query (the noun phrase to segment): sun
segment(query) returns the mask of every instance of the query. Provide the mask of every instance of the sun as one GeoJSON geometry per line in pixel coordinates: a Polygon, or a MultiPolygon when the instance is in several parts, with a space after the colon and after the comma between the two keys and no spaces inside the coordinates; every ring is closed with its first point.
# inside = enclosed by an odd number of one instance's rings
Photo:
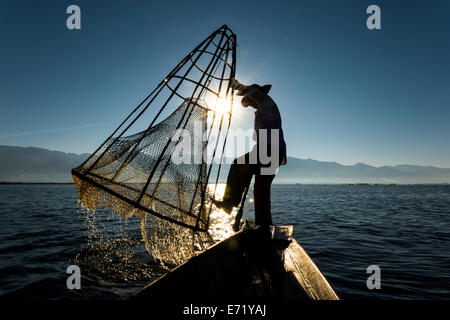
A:
{"type": "Polygon", "coordinates": [[[212,97],[206,101],[208,108],[220,114],[230,113],[231,112],[231,108],[232,102],[230,98],[220,97],[212,97]]]}

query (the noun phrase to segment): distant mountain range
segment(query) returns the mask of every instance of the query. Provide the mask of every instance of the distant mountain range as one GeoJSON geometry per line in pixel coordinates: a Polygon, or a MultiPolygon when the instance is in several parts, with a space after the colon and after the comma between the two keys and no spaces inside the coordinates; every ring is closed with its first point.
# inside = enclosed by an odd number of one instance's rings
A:
{"type": "Polygon", "coordinates": [[[450,168],[440,168],[429,166],[403,165],[374,167],[362,163],[358,163],[354,165],[344,165],[334,162],[325,162],[309,159],[288,158],[288,164],[280,168],[276,178],[283,183],[369,183],[392,184],[396,183],[401,184],[440,183],[450,183],[450,168]]]}
{"type": "MultiPolygon", "coordinates": [[[[390,184],[394,183],[403,184],[428,183],[450,183],[450,168],[440,168],[428,166],[403,165],[375,167],[360,163],[353,165],[342,165],[335,162],[325,162],[314,160],[289,157],[287,165],[280,168],[274,183],[379,183],[390,184]]],[[[70,169],[80,165],[90,154],[83,154],[67,153],[32,147],[0,146],[0,182],[53,183],[68,183],[73,182],[70,169]]],[[[225,181],[229,165],[224,165],[221,171],[221,180],[225,181]]]]}
{"type": "Polygon", "coordinates": [[[53,182],[61,183],[68,182],[73,182],[70,169],[80,165],[90,154],[83,154],[67,153],[32,147],[0,146],[0,182],[44,182],[48,183],[53,182]]]}

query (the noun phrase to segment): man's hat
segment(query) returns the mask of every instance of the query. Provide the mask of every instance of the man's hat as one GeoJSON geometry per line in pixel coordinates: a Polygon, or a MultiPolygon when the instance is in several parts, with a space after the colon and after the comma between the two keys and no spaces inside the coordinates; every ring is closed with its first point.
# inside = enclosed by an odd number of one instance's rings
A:
{"type": "Polygon", "coordinates": [[[236,80],[233,80],[233,84],[232,84],[236,90],[237,90],[236,95],[243,96],[247,95],[258,90],[266,94],[268,94],[272,86],[273,85],[267,85],[261,86],[257,84],[253,84],[248,86],[241,84],[236,80]]]}

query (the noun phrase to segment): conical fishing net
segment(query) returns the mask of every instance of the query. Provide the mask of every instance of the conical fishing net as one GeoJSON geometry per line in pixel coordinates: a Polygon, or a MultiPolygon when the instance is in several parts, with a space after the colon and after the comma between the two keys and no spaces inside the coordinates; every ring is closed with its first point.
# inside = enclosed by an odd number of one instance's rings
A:
{"type": "Polygon", "coordinates": [[[133,111],[101,146],[80,166],[72,170],[80,201],[83,207],[93,210],[100,206],[119,213],[127,218],[134,216],[139,217],[141,233],[147,250],[157,259],[175,264],[185,261],[197,251],[205,249],[214,242],[208,233],[210,212],[212,208],[208,190],[213,190],[219,178],[220,168],[212,170],[213,163],[220,163],[231,119],[233,92],[230,81],[234,78],[236,37],[227,26],[223,26],[209,36],[181,61],[133,111]],[[212,130],[225,131],[225,139],[215,141],[211,146],[210,139],[212,130]]]}

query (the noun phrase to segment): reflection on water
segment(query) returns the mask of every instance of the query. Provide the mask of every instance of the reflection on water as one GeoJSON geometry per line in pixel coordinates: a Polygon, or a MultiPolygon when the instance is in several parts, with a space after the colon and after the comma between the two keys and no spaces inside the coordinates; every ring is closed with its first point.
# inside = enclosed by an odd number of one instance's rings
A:
{"type": "MultiPolygon", "coordinates": [[[[232,228],[237,212],[235,208],[231,214],[228,214],[221,209],[216,208],[214,204],[210,216],[210,223],[209,232],[215,241],[219,241],[227,238],[231,236],[234,232],[232,228]]],[[[225,190],[226,184],[223,183],[219,184],[218,183],[216,188],[213,184],[208,185],[208,190],[210,194],[214,194],[214,198],[217,199],[222,200],[225,190]],[[215,188],[215,193],[213,192],[215,188]]]]}

